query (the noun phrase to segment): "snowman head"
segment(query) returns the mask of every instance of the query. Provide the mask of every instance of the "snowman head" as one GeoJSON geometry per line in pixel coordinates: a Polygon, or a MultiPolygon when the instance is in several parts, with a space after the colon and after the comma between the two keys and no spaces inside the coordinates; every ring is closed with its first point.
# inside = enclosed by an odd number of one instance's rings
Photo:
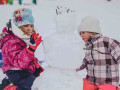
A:
{"type": "Polygon", "coordinates": [[[71,10],[68,8],[60,6],[57,6],[56,13],[56,27],[57,33],[70,33],[76,30],[77,25],[76,20],[76,15],[75,11],[71,10]]]}

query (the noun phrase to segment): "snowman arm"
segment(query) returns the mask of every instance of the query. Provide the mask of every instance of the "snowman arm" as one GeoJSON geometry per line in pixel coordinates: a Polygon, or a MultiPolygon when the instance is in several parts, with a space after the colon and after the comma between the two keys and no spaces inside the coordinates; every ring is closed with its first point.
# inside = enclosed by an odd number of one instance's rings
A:
{"type": "Polygon", "coordinates": [[[75,12],[75,11],[68,8],[67,7],[57,6],[56,9],[56,14],[59,15],[63,13],[70,13],[75,12]]]}

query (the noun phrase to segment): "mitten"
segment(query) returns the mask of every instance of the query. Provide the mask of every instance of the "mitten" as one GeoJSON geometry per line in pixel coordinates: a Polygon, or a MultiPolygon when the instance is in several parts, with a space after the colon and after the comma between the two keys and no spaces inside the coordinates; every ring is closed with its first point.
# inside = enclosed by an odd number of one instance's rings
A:
{"type": "Polygon", "coordinates": [[[37,60],[36,60],[34,61],[33,62],[34,66],[35,64],[35,72],[32,74],[37,77],[41,74],[40,73],[44,71],[43,67],[37,62],[37,60]]]}
{"type": "Polygon", "coordinates": [[[27,49],[28,53],[35,55],[34,54],[34,53],[39,44],[42,42],[42,37],[38,35],[40,34],[37,33],[33,33],[30,37],[30,43],[28,48],[27,49]]]}

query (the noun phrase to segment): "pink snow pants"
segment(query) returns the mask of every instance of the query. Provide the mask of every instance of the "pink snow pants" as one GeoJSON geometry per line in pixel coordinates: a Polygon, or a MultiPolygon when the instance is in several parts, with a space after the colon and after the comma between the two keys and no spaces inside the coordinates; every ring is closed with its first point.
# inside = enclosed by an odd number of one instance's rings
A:
{"type": "Polygon", "coordinates": [[[91,82],[84,78],[83,81],[83,90],[98,90],[96,89],[103,90],[120,90],[119,88],[116,88],[116,86],[110,84],[98,85],[97,86],[91,83],[91,82]]]}

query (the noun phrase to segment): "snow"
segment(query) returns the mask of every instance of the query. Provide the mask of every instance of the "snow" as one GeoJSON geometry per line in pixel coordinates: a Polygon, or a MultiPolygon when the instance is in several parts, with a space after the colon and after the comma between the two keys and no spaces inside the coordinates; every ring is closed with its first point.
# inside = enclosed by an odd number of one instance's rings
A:
{"type": "Polygon", "coordinates": [[[46,55],[45,58],[46,62],[51,66],[57,67],[61,68],[74,69],[78,67],[79,67],[80,63],[80,62],[79,58],[80,59],[82,55],[78,55],[84,51],[81,48],[81,43],[79,37],[77,37],[77,36],[74,32],[76,29],[77,25],[76,20],[76,15],[72,13],[74,12],[67,13],[67,10],[66,12],[62,12],[62,13],[56,16],[56,32],[52,34],[44,39],[43,43],[45,54],[46,55]]]}
{"type": "Polygon", "coordinates": [[[49,66],[49,67],[46,68],[44,73],[42,74],[41,75],[34,83],[35,84],[34,87],[39,87],[39,90],[75,90],[73,89],[77,90],[81,90],[80,89],[82,86],[82,78],[80,78],[80,76],[73,70],[59,69],[61,68],[57,69],[59,68],[53,68],[49,66]]]}
{"type": "MultiPolygon", "coordinates": [[[[55,89],[62,90],[74,90],[72,89],[78,90],[81,88],[80,83],[81,80],[82,82],[82,78],[79,78],[78,74],[77,74],[75,69],[80,66],[81,62],[80,59],[85,55],[79,54],[83,51],[81,48],[81,43],[79,39],[75,33],[74,35],[74,32],[76,29],[75,25],[76,27],[75,21],[73,17],[75,17],[76,16],[72,14],[74,13],[63,13],[56,17],[56,32],[49,36],[44,39],[43,43],[45,54],[45,61],[48,65],[48,66],[43,74],[41,75],[39,83],[42,83],[39,85],[40,89],[45,90],[49,90],[47,89],[53,90],[57,90],[55,89]],[[54,84],[52,83],[57,82],[59,83],[54,84]],[[74,21],[74,24],[71,23],[73,23],[74,21]],[[44,86],[45,85],[47,86],[44,86]]],[[[35,81],[36,84],[39,81],[35,81]]]]}
{"type": "MultiPolygon", "coordinates": [[[[35,19],[35,28],[42,36],[44,42],[41,45],[36,52],[36,56],[41,60],[45,60],[43,64],[42,64],[45,69],[45,70],[35,81],[33,85],[33,90],[82,90],[83,83],[82,79],[86,76],[86,70],[81,71],[79,72],[75,72],[75,68],[80,66],[82,62],[82,60],[84,56],[84,52],[82,48],[84,47],[84,44],[77,32],[77,28],[73,30],[72,28],[69,33],[65,28],[64,30],[57,27],[57,25],[61,25],[56,23],[56,5],[60,6],[67,7],[73,10],[75,10],[76,14],[76,20],[77,26],[85,16],[94,16],[100,20],[103,35],[116,39],[120,42],[120,36],[119,38],[120,30],[120,11],[119,13],[120,5],[120,0],[112,0],[111,2],[107,2],[107,0],[39,0],[37,5],[25,5],[27,6],[22,5],[18,6],[19,5],[1,5],[0,8],[0,32],[1,32],[7,21],[11,18],[12,18],[12,12],[16,9],[23,7],[27,7],[32,9],[33,15],[35,19]]],[[[0,82],[5,76],[0,69],[0,82]]],[[[76,25],[73,21],[72,25],[76,25]]],[[[67,25],[66,21],[63,25],[66,23],[67,25]]]]}

